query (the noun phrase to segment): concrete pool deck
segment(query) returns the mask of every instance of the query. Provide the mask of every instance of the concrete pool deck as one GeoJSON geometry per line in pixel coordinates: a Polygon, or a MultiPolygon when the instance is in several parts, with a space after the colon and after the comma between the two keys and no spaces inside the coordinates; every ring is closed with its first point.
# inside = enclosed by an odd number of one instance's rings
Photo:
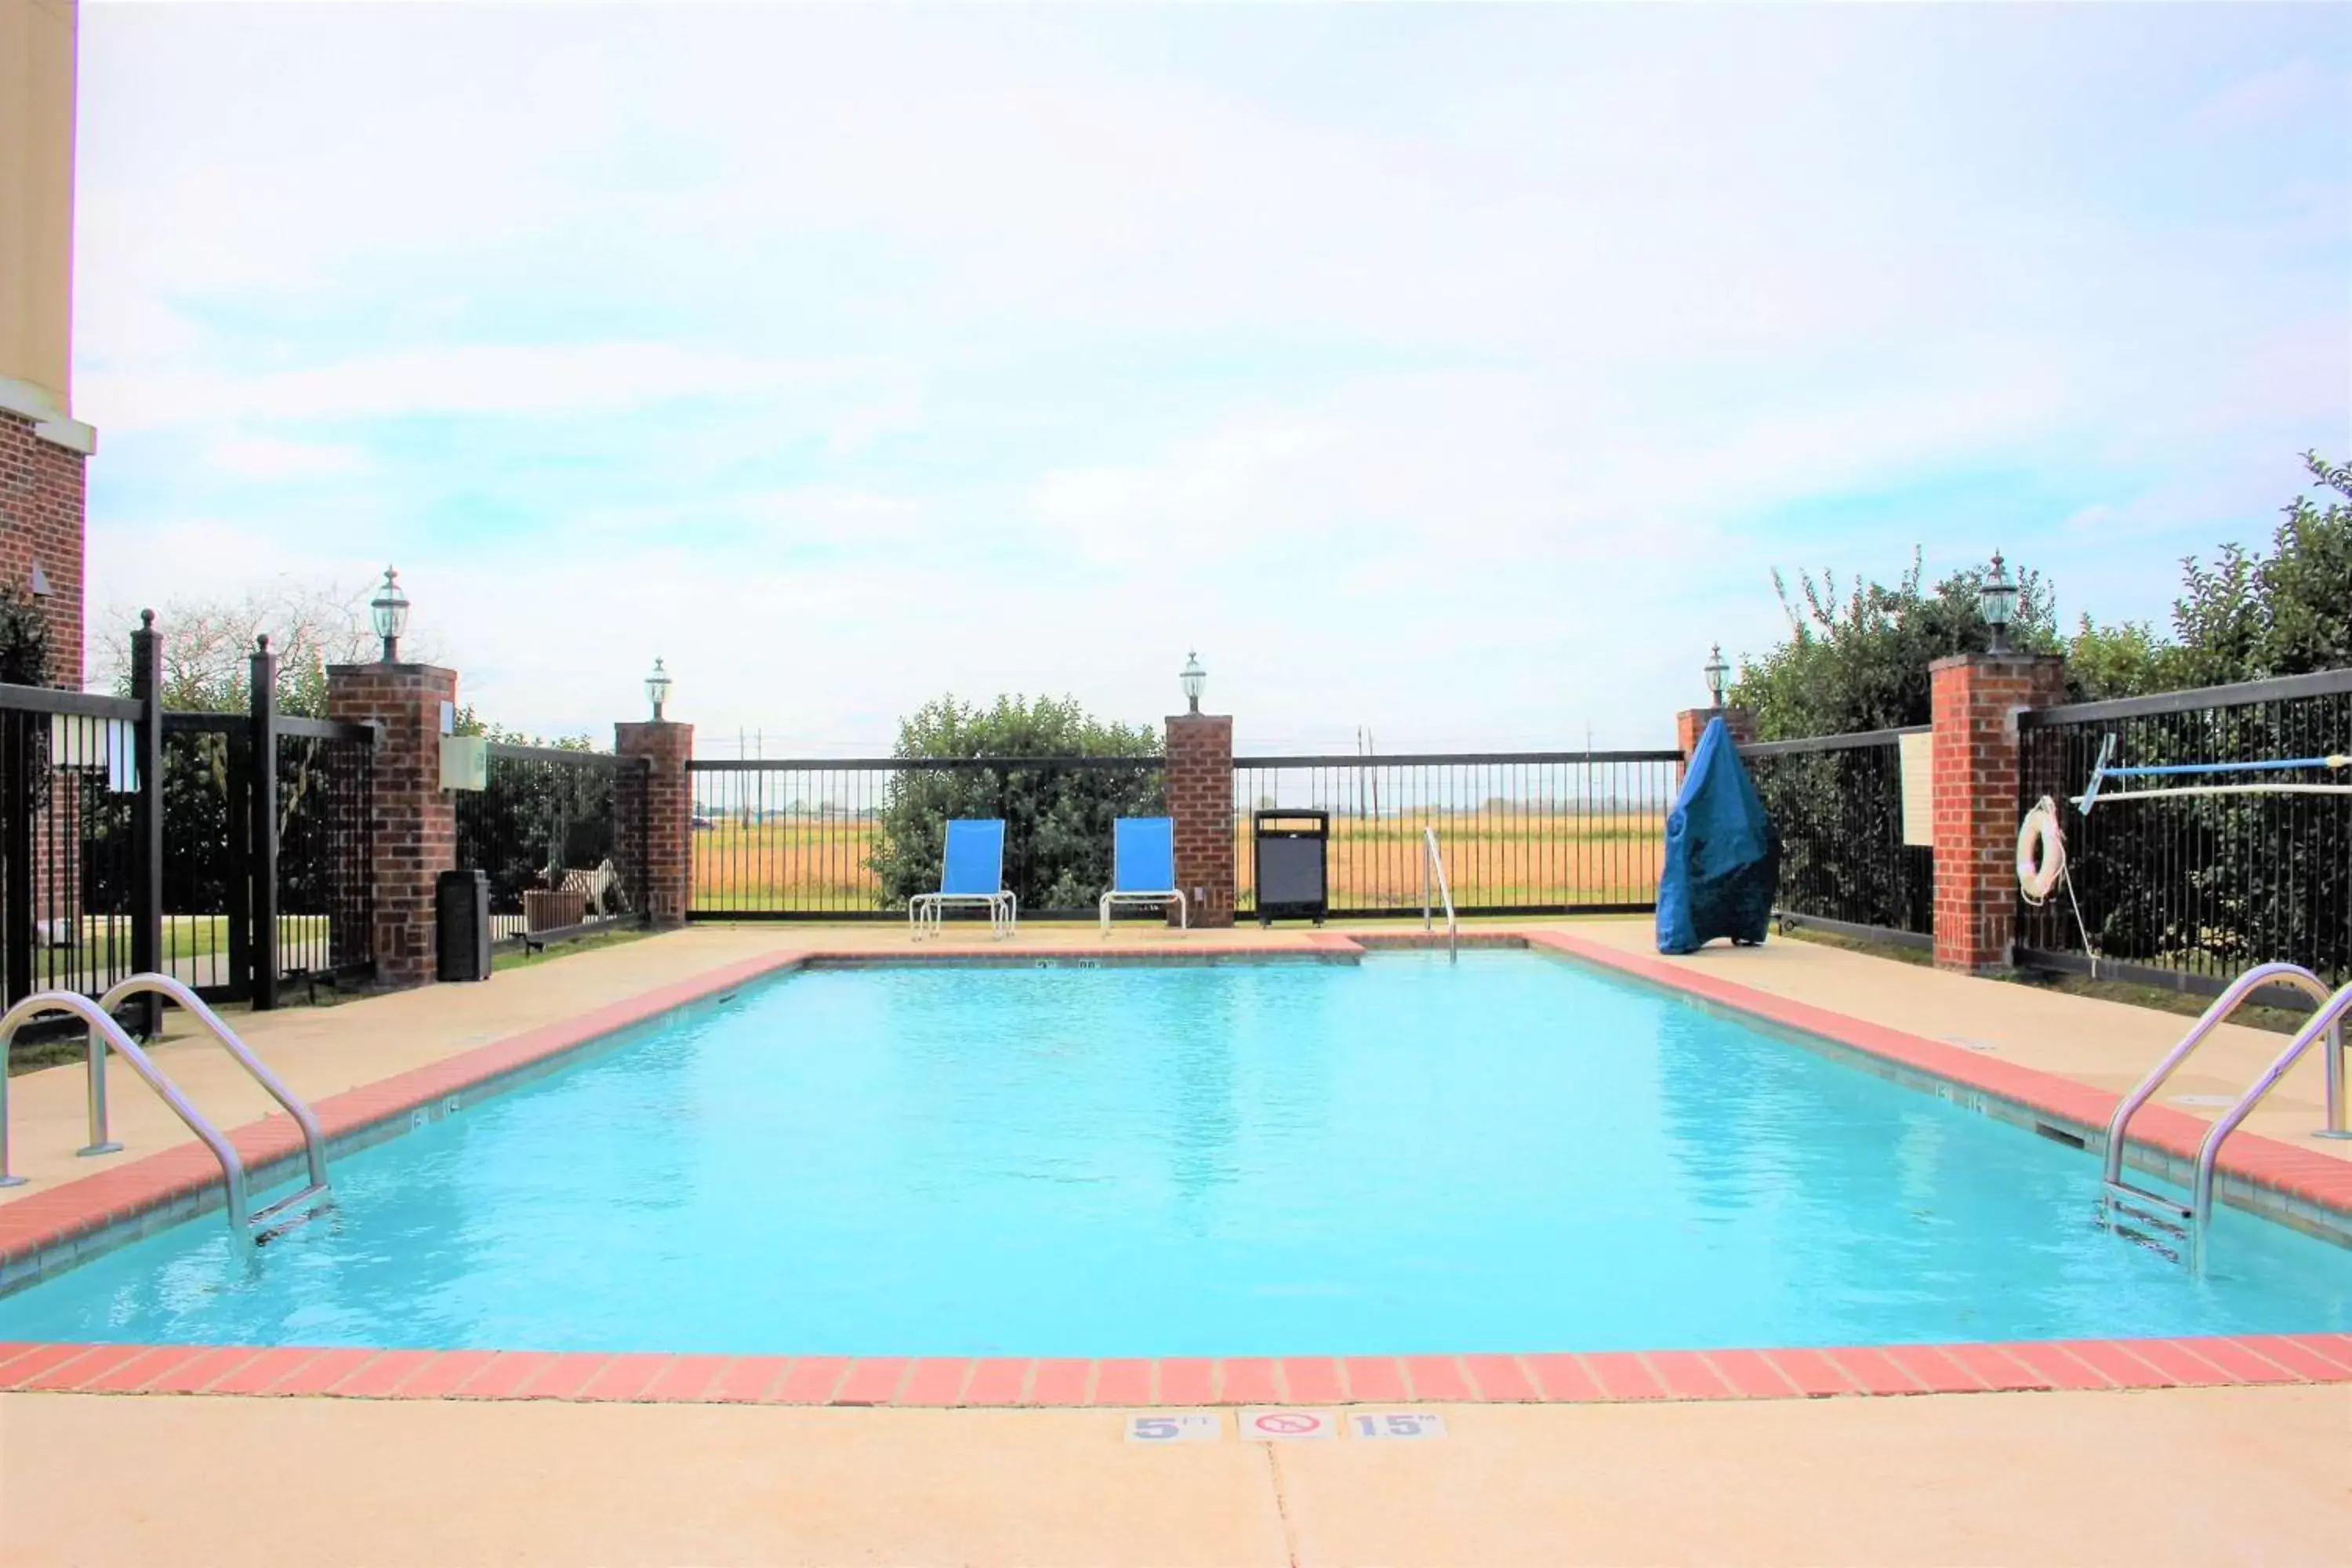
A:
{"type": "MultiPolygon", "coordinates": [[[[1429,1443],[1244,1443],[1234,1436],[1164,1451],[1126,1446],[1115,1411],[831,1409],[730,1405],[291,1397],[177,1399],[40,1393],[0,1394],[0,1560],[145,1561],[172,1547],[318,1558],[322,1539],[367,1562],[1182,1561],[1186,1562],[1952,1561],[2057,1555],[2067,1561],[2341,1561],[2352,1522],[2352,1387],[2343,1384],[1632,1405],[1487,1405],[1448,1407],[1449,1436],[1429,1443]],[[302,1479],[270,1484],[267,1531],[254,1524],[251,1462],[296,1453],[302,1479]],[[400,1521],[363,1538],[300,1527],[310,1519],[400,1521]],[[142,1477],[143,1507],[121,1508],[115,1466],[142,1477]]],[[[803,951],[1096,955],[1173,946],[1195,954],[1315,944],[1297,930],[1190,933],[1032,927],[1014,943],[908,943],[903,927],[704,927],[506,972],[491,981],[234,1020],[257,1050],[312,1101],[398,1096],[385,1085],[732,966],[745,973],[803,951]]],[[[2048,1074],[2110,1100],[2188,1027],[2179,1016],[1948,974],[1808,943],[1777,942],[1655,963],[1940,1044],[1958,1059],[2048,1074]]],[[[18,1077],[10,1086],[14,1168],[32,1181],[0,1193],[0,1246],[83,1180],[171,1149],[199,1155],[179,1123],[120,1065],[109,1076],[120,1154],[82,1161],[82,1071],[77,1064],[18,1077]]],[[[178,1029],[156,1058],[226,1127],[272,1108],[220,1052],[178,1029]]],[[[2319,1067],[2305,1062],[2246,1127],[2341,1177],[2352,1149],[2308,1136],[2319,1121],[2319,1067]]],[[[2212,1112],[2169,1098],[2234,1091],[2284,1042],[2276,1035],[2231,1028],[2156,1102],[2187,1120],[2212,1112]]],[[[1643,962],[1647,921],[1528,922],[1643,962]]],[[[0,1363],[0,1388],[60,1369],[0,1363]]]]}

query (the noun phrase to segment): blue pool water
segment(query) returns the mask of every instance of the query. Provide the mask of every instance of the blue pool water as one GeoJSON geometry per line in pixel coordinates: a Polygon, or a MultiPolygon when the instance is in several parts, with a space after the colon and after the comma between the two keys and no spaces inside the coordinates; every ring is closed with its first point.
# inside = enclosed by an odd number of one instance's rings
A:
{"type": "Polygon", "coordinates": [[[2221,1219],[2205,1280],[2095,1226],[2095,1157],[1885,1081],[1654,990],[1528,954],[1388,955],[1349,965],[838,971],[793,975],[661,1021],[557,1074],[337,1163],[338,1211],[254,1256],[209,1215],[0,1300],[0,1338],[734,1352],[1112,1356],[1638,1349],[2352,1329],[2352,1253],[2236,1213],[2221,1219]]]}

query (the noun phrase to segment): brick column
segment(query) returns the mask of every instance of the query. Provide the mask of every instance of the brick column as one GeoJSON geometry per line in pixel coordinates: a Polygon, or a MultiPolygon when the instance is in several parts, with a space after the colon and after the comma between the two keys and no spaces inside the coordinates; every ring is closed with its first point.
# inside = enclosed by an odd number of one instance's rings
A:
{"type": "Polygon", "coordinates": [[[344,722],[378,722],[383,729],[373,760],[372,788],[373,952],[377,984],[389,989],[431,984],[436,973],[436,879],[456,865],[455,796],[440,788],[440,705],[457,702],[458,677],[454,670],[425,665],[375,663],[328,667],[329,718],[344,722]]]}
{"type": "MultiPolygon", "coordinates": [[[[1194,714],[1170,716],[1165,722],[1165,789],[1168,811],[1174,823],[1174,865],[1179,886],[1190,902],[1190,922],[1196,927],[1229,927],[1234,924],[1236,880],[1232,717],[1194,714]]],[[[1172,909],[1167,916],[1171,924],[1178,918],[1172,909]]]]}
{"type": "Polygon", "coordinates": [[[637,877],[636,867],[642,865],[642,887],[633,880],[627,891],[655,928],[682,926],[691,903],[692,854],[692,788],[687,763],[692,755],[693,726],[667,721],[617,722],[614,751],[622,756],[646,758],[648,767],[624,770],[616,800],[615,849],[625,877],[637,877]]]}
{"type": "Polygon", "coordinates": [[[2014,856],[2021,816],[2019,710],[2053,705],[2063,700],[2064,666],[2058,656],[1961,655],[1931,664],[1934,758],[1934,955],[1937,967],[1973,973],[1999,973],[2010,967],[2018,892],[2014,856]]]}
{"type": "MultiPolygon", "coordinates": [[[[1710,708],[1684,710],[1676,714],[1676,748],[1686,766],[1711,720],[1720,716],[1724,721],[1735,745],[1745,745],[1755,741],[1756,721],[1752,710],[1734,707],[1710,708]]],[[[1681,778],[1681,766],[1677,766],[1677,788],[1681,778]]]]}
{"type": "Polygon", "coordinates": [[[37,593],[49,632],[48,685],[78,692],[83,684],[84,528],[86,444],[73,444],[72,431],[88,431],[69,422],[43,422],[12,410],[0,400],[0,578],[28,593],[37,593]]]}

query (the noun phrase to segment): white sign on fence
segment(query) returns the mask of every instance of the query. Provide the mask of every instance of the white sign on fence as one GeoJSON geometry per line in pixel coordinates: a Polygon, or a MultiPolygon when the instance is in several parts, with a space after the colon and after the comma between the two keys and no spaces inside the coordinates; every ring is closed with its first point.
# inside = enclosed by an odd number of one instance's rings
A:
{"type": "Polygon", "coordinates": [[[1935,736],[1931,733],[1907,733],[1898,736],[1903,820],[1903,841],[1906,846],[1932,847],[1935,842],[1933,806],[1933,754],[1935,736]]]}

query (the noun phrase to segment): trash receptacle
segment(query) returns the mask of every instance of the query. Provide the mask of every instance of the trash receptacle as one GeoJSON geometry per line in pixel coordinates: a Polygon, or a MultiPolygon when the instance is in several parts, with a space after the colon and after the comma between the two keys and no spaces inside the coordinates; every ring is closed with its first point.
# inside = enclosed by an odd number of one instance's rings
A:
{"type": "Polygon", "coordinates": [[[444,982],[488,980],[491,972],[491,936],[487,875],[480,869],[460,869],[442,872],[436,881],[437,979],[444,982]]]}
{"type": "Polygon", "coordinates": [[[1259,809],[1253,813],[1254,875],[1256,916],[1262,927],[1277,919],[1310,919],[1319,925],[1328,918],[1328,813],[1321,810],[1259,809]]]}

